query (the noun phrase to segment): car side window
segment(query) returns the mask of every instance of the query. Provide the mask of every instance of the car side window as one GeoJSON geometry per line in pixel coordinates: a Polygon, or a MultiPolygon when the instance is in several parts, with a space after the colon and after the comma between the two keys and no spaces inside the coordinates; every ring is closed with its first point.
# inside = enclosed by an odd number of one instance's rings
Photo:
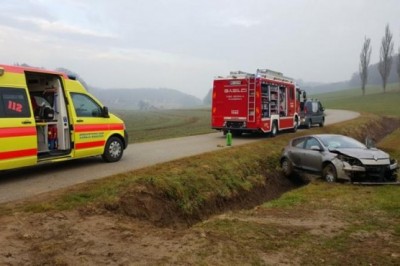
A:
{"type": "Polygon", "coordinates": [[[304,144],[306,139],[304,138],[297,138],[299,139],[294,139],[292,142],[292,146],[298,148],[302,149],[304,148],[304,144]]]}
{"type": "Polygon", "coordinates": [[[22,118],[31,116],[26,90],[22,88],[0,88],[0,117],[7,118],[22,118]]]}
{"type": "Polygon", "coordinates": [[[310,150],[312,146],[319,146],[317,147],[321,148],[321,146],[319,142],[316,138],[315,138],[312,137],[308,138],[306,143],[305,148],[310,150]]]}
{"type": "Polygon", "coordinates": [[[88,96],[84,94],[76,93],[71,93],[71,97],[73,102],[76,114],[79,117],[102,117],[102,109],[100,105],[96,103],[93,99],[88,96]]]}

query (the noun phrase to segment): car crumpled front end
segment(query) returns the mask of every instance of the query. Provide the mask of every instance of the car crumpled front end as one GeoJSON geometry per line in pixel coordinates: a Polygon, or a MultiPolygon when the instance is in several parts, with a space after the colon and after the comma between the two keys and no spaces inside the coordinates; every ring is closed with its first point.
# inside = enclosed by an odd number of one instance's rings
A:
{"type": "Polygon", "coordinates": [[[397,161],[388,157],[386,158],[361,159],[356,158],[343,154],[338,154],[332,161],[336,167],[337,171],[338,178],[347,180],[353,182],[395,182],[397,179],[397,171],[399,167],[397,161]]]}

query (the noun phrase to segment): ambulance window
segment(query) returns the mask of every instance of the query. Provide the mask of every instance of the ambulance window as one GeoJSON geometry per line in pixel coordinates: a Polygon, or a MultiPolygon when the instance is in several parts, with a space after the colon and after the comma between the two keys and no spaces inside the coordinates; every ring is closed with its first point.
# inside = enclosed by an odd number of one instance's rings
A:
{"type": "Polygon", "coordinates": [[[30,117],[30,110],[25,89],[13,88],[0,88],[0,117],[15,118],[30,117]]]}
{"type": "Polygon", "coordinates": [[[75,110],[77,116],[80,117],[102,117],[102,110],[101,106],[96,103],[93,99],[88,96],[84,94],[75,93],[71,93],[71,95],[75,110]]]}

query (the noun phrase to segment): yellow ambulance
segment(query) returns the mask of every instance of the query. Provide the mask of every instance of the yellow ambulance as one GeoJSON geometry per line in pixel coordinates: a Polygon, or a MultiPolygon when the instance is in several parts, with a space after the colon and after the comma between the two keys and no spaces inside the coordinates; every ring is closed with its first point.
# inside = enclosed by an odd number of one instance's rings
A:
{"type": "Polygon", "coordinates": [[[80,82],[64,73],[36,68],[4,65],[0,65],[0,171],[3,170],[35,165],[40,163],[55,162],[85,157],[101,155],[106,162],[115,162],[121,159],[124,150],[128,144],[128,137],[123,120],[108,112],[108,108],[102,105],[97,99],[87,92],[80,82]]]}

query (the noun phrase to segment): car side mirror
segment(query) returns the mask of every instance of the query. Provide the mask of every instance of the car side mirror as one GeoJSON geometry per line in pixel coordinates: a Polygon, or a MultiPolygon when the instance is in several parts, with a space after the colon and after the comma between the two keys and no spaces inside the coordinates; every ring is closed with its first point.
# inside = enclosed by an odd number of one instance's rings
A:
{"type": "Polygon", "coordinates": [[[315,145],[314,145],[310,147],[311,150],[318,151],[322,151],[322,150],[319,146],[315,145]]]}
{"type": "Polygon", "coordinates": [[[371,137],[366,137],[365,140],[365,145],[366,145],[368,149],[373,148],[375,148],[375,143],[374,139],[370,138],[371,137]]]}
{"type": "Polygon", "coordinates": [[[108,107],[104,106],[102,109],[102,116],[106,118],[107,118],[111,117],[109,116],[109,112],[108,107]]]}

